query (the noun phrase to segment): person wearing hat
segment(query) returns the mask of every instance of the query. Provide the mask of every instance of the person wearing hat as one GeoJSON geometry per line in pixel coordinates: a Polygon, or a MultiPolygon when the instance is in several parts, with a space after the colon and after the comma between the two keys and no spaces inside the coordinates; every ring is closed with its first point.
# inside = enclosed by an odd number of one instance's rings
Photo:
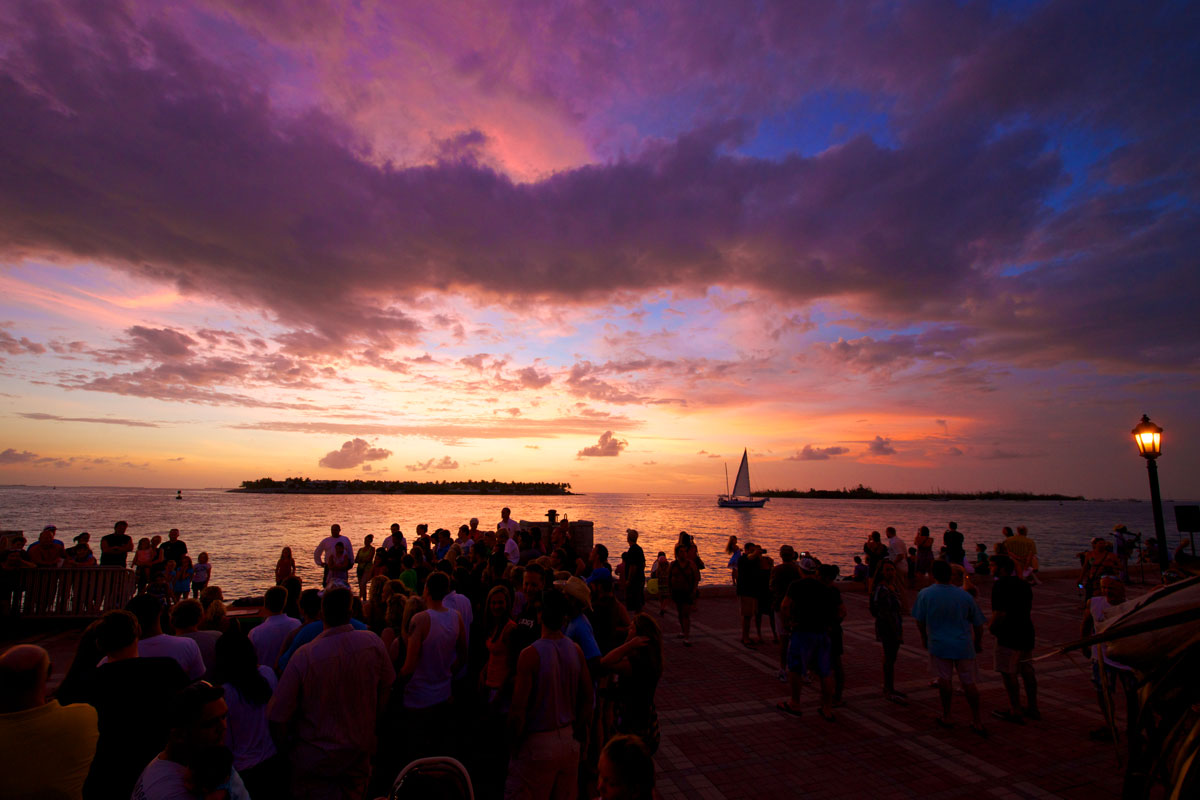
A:
{"type": "Polygon", "coordinates": [[[55,525],[47,525],[43,529],[37,542],[28,548],[27,555],[34,564],[39,567],[57,567],[62,566],[66,555],[64,545],[55,538],[56,529],[55,525]]]}
{"type": "Polygon", "coordinates": [[[555,581],[554,586],[563,592],[568,604],[568,620],[565,632],[568,638],[578,644],[583,654],[593,681],[597,678],[597,668],[602,654],[595,635],[592,623],[584,612],[592,609],[591,592],[587,583],[577,576],[572,576],[566,580],[555,581]]]}
{"type": "Polygon", "coordinates": [[[229,800],[249,800],[249,795],[233,764],[232,753],[222,745],[227,727],[228,707],[224,698],[224,689],[198,680],[176,693],[169,703],[168,717],[171,724],[165,748],[145,767],[135,784],[131,800],[152,800],[156,798],[203,798],[216,791],[224,790],[229,800]]]}
{"type": "Polygon", "coordinates": [[[821,695],[820,716],[828,722],[836,721],[832,709],[835,686],[833,674],[831,632],[839,611],[840,599],[837,589],[822,583],[817,579],[818,564],[810,556],[799,560],[800,578],[792,582],[781,605],[781,614],[784,626],[790,633],[788,656],[788,681],[791,698],[777,705],[778,709],[794,716],[801,716],[800,697],[804,678],[810,670],[816,672],[820,679],[821,695]]]}

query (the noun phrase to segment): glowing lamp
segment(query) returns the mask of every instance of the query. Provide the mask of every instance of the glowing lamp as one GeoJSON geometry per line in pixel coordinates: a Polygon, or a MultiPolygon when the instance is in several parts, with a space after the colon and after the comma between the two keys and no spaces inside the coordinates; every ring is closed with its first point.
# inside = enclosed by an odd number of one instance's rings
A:
{"type": "Polygon", "coordinates": [[[1140,422],[1132,431],[1140,455],[1148,459],[1156,459],[1161,453],[1161,437],[1164,429],[1151,422],[1147,415],[1143,415],[1140,422]]]}

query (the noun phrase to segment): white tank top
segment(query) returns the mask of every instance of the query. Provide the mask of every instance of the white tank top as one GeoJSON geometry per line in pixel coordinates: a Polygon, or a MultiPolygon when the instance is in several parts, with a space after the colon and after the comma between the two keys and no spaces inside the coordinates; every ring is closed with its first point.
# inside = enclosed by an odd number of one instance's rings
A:
{"type": "Polygon", "coordinates": [[[456,642],[461,618],[456,610],[447,609],[443,611],[429,610],[425,612],[430,621],[430,628],[422,643],[418,664],[404,692],[404,706],[408,708],[427,708],[450,700],[452,678],[451,669],[456,657],[456,642]]]}

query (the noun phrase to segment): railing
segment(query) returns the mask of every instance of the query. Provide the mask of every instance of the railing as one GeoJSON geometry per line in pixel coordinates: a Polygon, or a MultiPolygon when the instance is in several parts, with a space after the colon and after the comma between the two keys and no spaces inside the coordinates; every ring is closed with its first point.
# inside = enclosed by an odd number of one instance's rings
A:
{"type": "Polygon", "coordinates": [[[123,608],[135,591],[135,573],[131,570],[118,567],[79,567],[75,568],[32,568],[15,570],[5,575],[3,584],[0,588],[0,614],[25,618],[75,618],[97,617],[110,610],[123,608]]]}

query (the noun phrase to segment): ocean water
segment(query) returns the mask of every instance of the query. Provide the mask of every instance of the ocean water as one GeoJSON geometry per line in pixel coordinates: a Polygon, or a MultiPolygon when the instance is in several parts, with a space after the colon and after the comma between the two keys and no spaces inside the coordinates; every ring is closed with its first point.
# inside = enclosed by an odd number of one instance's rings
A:
{"type": "MultiPolygon", "coordinates": [[[[24,530],[31,541],[45,524],[55,524],[64,543],[83,529],[91,532],[93,549],[118,519],[128,520],[135,541],[178,526],[192,556],[207,550],[214,566],[213,581],[231,598],[259,592],[273,584],[273,567],[283,546],[291,546],[306,586],[320,580],[311,552],[336,521],[357,549],[368,532],[381,542],[396,521],[410,541],[418,523],[455,530],[475,515],[483,528],[495,527],[501,506],[511,506],[514,519],[545,522],[547,509],[595,524],[595,541],[606,544],[614,558],[625,549],[625,529],[637,528],[649,560],[662,550],[670,554],[681,529],[694,535],[707,568],[702,574],[706,585],[730,580],[724,548],[730,535],[766,546],[774,554],[783,543],[811,551],[847,571],[870,531],[892,526],[910,543],[918,525],[928,525],[938,541],[949,519],[957,522],[970,552],[978,541],[990,546],[1001,537],[1002,526],[1026,525],[1037,543],[1042,567],[1078,565],[1075,554],[1087,548],[1091,536],[1109,536],[1115,523],[1153,536],[1152,511],[1149,502],[1109,501],[1060,502],[843,500],[771,499],[763,509],[720,509],[714,495],[592,494],[570,496],[384,495],[301,495],[233,494],[218,490],[184,490],[184,499],[176,501],[174,491],[157,489],[0,487],[0,528],[24,530]]],[[[1164,510],[1171,547],[1179,541],[1170,502],[1164,510]]]]}

